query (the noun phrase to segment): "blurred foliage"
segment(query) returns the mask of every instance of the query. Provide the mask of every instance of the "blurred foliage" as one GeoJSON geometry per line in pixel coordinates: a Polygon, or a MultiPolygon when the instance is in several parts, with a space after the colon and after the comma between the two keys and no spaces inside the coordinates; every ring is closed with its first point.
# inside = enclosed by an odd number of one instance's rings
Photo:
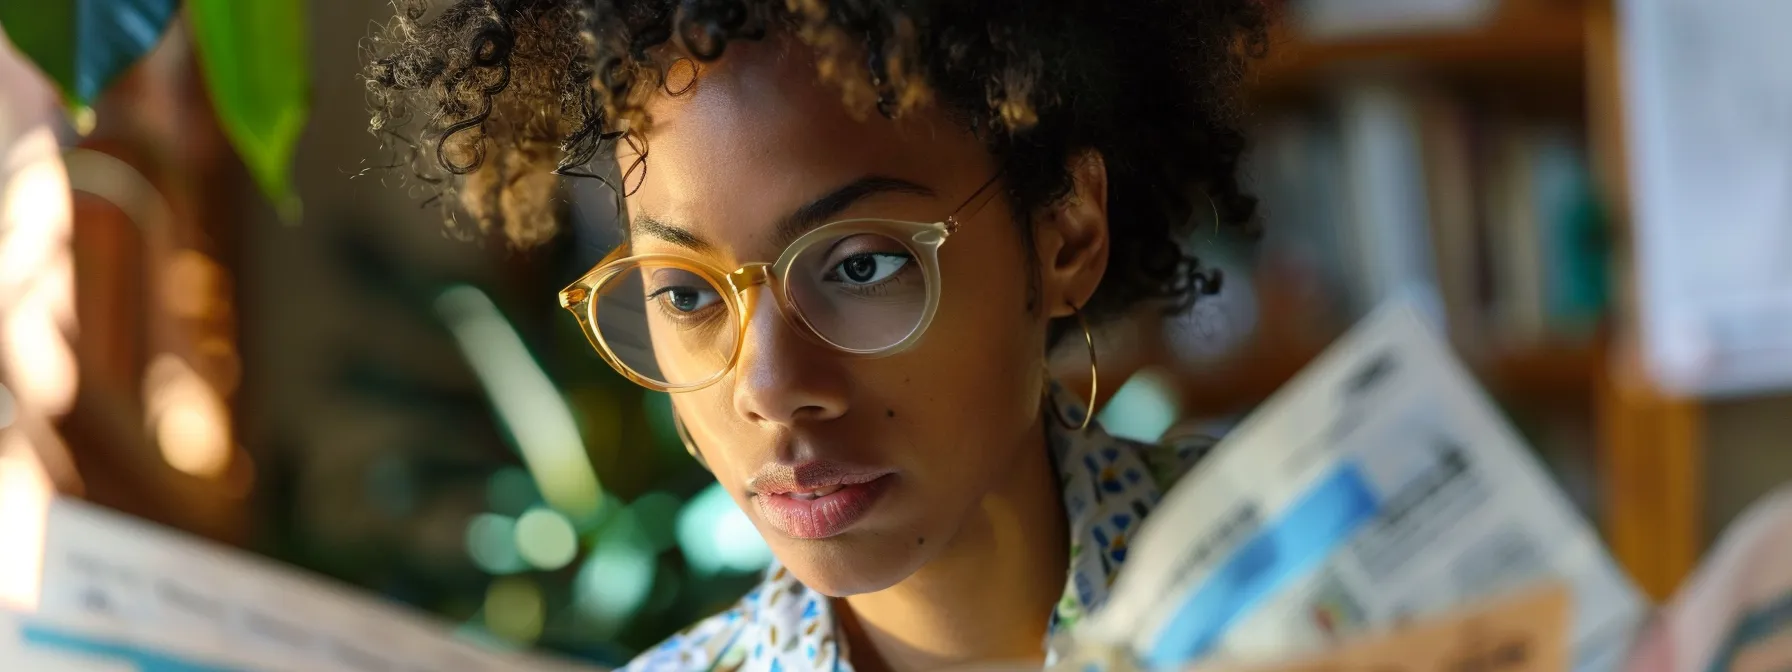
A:
{"type": "Polygon", "coordinates": [[[187,16],[214,107],[224,130],[262,190],[290,221],[296,218],[290,176],[293,154],[308,117],[310,93],[306,14],[304,0],[187,0],[187,16]]]}
{"type": "MultiPolygon", "coordinates": [[[[260,187],[290,221],[298,216],[290,176],[293,153],[309,113],[310,83],[305,0],[189,0],[185,10],[218,120],[260,187]]],[[[12,42],[56,84],[73,113],[84,109],[114,81],[160,42],[182,4],[177,0],[10,0],[0,3],[0,21],[12,42]]]]}
{"type": "Polygon", "coordinates": [[[121,74],[157,44],[179,7],[178,0],[10,0],[0,3],[0,23],[16,47],[32,61],[55,83],[72,108],[86,107],[121,74]]]}
{"type": "MultiPolygon", "coordinates": [[[[363,462],[358,478],[361,503],[348,506],[349,515],[390,517],[396,531],[430,527],[429,511],[452,508],[463,545],[451,558],[438,557],[425,540],[407,533],[345,544],[331,529],[359,521],[306,522],[304,512],[325,509],[317,489],[304,487],[303,445],[278,451],[297,461],[263,466],[264,551],[464,623],[464,635],[505,645],[537,646],[612,666],[734,600],[755,582],[770,554],[734,503],[686,453],[672,428],[669,398],[628,383],[601,362],[571,317],[553,303],[554,292],[595,257],[574,250],[568,235],[529,256],[537,261],[507,275],[503,288],[431,273],[406,258],[407,250],[380,242],[371,225],[341,227],[331,254],[355,285],[348,289],[402,318],[408,349],[455,353],[456,327],[431,307],[444,292],[478,288],[530,352],[531,365],[552,382],[553,398],[533,399],[534,404],[565,404],[578,428],[583,454],[597,474],[602,499],[595,516],[584,517],[550,506],[516,433],[507,429],[495,396],[515,392],[455,383],[475,376],[442,376],[352,348],[330,363],[335,393],[383,419],[399,418],[415,432],[363,462]]],[[[459,362],[448,357],[436,364],[441,370],[474,368],[463,345],[459,362]]]]}

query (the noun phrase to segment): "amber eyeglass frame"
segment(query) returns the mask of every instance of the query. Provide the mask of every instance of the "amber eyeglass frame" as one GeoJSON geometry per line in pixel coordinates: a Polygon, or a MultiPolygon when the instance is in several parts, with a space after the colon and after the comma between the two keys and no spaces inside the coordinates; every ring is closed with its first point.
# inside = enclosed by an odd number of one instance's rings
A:
{"type": "Polygon", "coordinates": [[[834,221],[815,228],[792,241],[773,262],[752,262],[729,272],[702,260],[677,254],[630,255],[626,241],[588,272],[559,293],[560,304],[574,315],[588,339],[605,362],[632,382],[656,391],[687,392],[703,389],[722,379],[736,367],[756,300],[747,290],[765,284],[787,322],[812,341],[851,356],[874,357],[893,355],[914,346],[926,331],[937,311],[941,289],[938,255],[940,247],[993,198],[999,175],[990,178],[943,220],[929,223],[875,218],[858,218],[834,221]],[[702,277],[718,290],[735,319],[737,332],[725,364],[714,374],[698,382],[678,385],[656,380],[633,370],[610,348],[596,322],[594,297],[600,296],[607,283],[644,263],[684,270],[702,277]],[[787,272],[804,251],[819,241],[866,233],[882,235],[901,242],[914,254],[926,284],[927,298],[920,317],[910,332],[890,345],[871,349],[849,348],[832,341],[814,327],[791,296],[787,272]]]}

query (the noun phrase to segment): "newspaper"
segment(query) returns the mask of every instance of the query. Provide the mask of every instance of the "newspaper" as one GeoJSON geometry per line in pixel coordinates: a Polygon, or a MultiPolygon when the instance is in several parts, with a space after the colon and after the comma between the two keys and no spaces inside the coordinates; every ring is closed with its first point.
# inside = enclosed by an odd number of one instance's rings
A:
{"type": "Polygon", "coordinates": [[[1198,468],[1169,491],[1135,542],[1107,604],[1071,635],[1080,651],[1118,651],[1148,670],[1171,670],[1206,661],[1269,662],[1324,650],[1353,635],[1382,630],[1556,579],[1571,589],[1574,615],[1570,639],[1576,672],[1603,672],[1619,665],[1645,604],[1584,521],[1411,302],[1394,302],[1379,308],[1235,429],[1198,468]]]}
{"type": "MultiPolygon", "coordinates": [[[[1191,672],[1565,672],[1568,668],[1569,647],[1567,643],[1570,608],[1568,591],[1559,584],[1547,584],[1532,590],[1457,610],[1443,616],[1417,621],[1357,638],[1326,652],[1267,663],[1214,662],[1192,666],[1191,672]]],[[[1039,666],[1022,663],[984,663],[951,668],[947,672],[1034,672],[1039,666]]],[[[1086,659],[1055,665],[1054,670],[1087,672],[1086,659]]],[[[1103,672],[1131,669],[1124,664],[1095,667],[1103,672]]]]}
{"type": "Polygon", "coordinates": [[[1550,584],[1537,589],[1463,609],[1455,613],[1402,626],[1355,640],[1325,653],[1273,664],[1229,665],[1224,663],[1198,668],[1198,672],[1344,672],[1352,669],[1367,672],[1461,672],[1468,669],[1490,672],[1562,672],[1568,668],[1569,595],[1559,584],[1550,584]]]}
{"type": "MultiPolygon", "coordinates": [[[[18,501],[0,500],[0,549],[14,556],[40,554],[41,562],[7,565],[13,570],[38,564],[31,603],[0,601],[0,670],[26,669],[41,672],[176,670],[183,672],[435,672],[582,669],[560,661],[482,647],[454,635],[444,624],[396,606],[242,553],[199,541],[74,500],[52,499],[35,511],[45,519],[37,525],[23,519],[34,512],[18,501]],[[41,530],[43,537],[29,540],[19,530],[41,530]]],[[[20,586],[22,577],[6,576],[0,582],[20,586]]]]}

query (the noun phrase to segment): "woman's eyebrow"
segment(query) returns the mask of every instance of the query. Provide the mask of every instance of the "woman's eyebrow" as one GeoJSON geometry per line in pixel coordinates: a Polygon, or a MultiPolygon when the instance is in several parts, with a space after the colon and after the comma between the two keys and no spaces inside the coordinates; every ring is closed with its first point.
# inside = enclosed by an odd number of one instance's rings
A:
{"type": "Polygon", "coordinates": [[[686,229],[666,223],[650,215],[644,214],[635,217],[630,227],[634,232],[648,235],[697,252],[705,252],[713,250],[714,246],[686,229]]]}
{"type": "Polygon", "coordinates": [[[897,178],[873,175],[859,178],[824,195],[798,208],[780,222],[776,233],[775,244],[779,247],[787,245],[798,237],[810,230],[833,221],[840,214],[860,201],[873,196],[888,193],[899,193],[933,198],[935,191],[927,186],[897,178]]]}
{"type": "MultiPolygon", "coordinates": [[[[880,176],[865,176],[857,179],[801,206],[779,222],[775,234],[774,245],[782,248],[806,232],[834,220],[838,215],[862,200],[881,194],[898,193],[927,197],[933,197],[936,192],[929,187],[903,179],[880,176]]],[[[650,215],[644,214],[634,218],[631,227],[634,232],[656,238],[698,252],[712,251],[715,246],[687,229],[667,223],[650,215]]]]}

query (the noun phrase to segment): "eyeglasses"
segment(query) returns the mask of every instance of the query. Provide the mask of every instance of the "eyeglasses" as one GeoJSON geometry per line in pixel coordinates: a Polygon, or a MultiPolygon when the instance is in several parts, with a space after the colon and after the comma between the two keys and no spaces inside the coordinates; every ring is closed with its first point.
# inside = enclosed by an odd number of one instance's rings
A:
{"type": "Polygon", "coordinates": [[[626,244],[560,293],[560,304],[573,313],[596,350],[612,367],[634,382],[654,390],[680,392],[699,390],[723,378],[737,364],[746,327],[758,299],[747,289],[766,284],[785,318],[804,336],[849,355],[875,357],[897,353],[917,343],[936,313],[940,293],[939,248],[992,198],[993,176],[942,221],[926,223],[880,219],[849,219],[822,225],[795,239],[772,263],[748,263],[728,273],[701,260],[675,254],[628,255],[626,244]]]}

